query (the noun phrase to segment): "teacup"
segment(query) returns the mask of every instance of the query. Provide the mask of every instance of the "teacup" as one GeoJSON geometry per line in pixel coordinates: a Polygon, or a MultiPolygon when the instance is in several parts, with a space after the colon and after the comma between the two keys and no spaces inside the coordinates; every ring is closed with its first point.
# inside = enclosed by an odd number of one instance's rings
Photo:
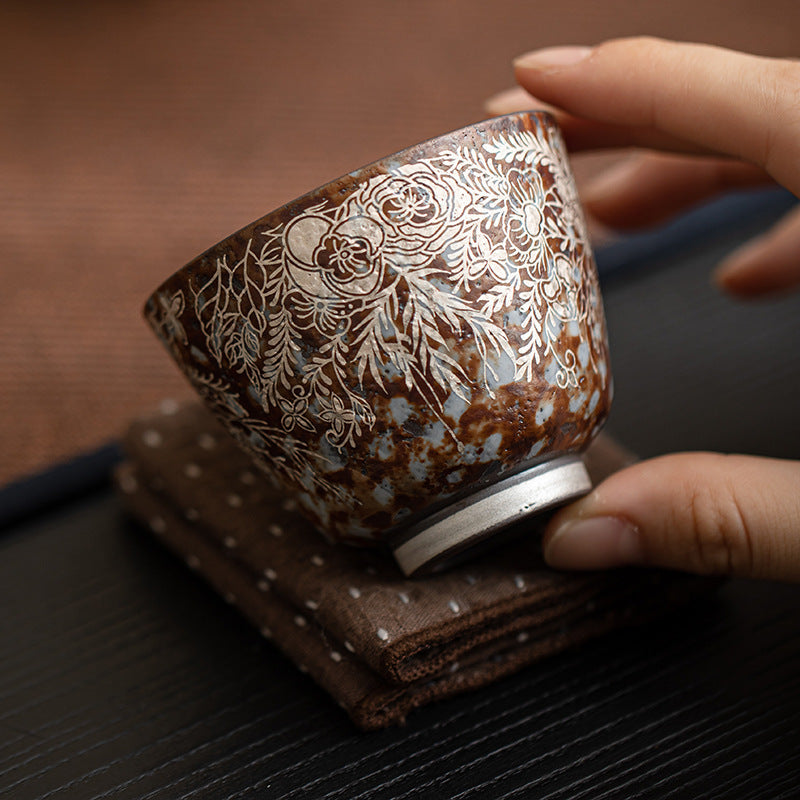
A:
{"type": "Polygon", "coordinates": [[[406,574],[430,568],[517,521],[585,493],[592,486],[580,456],[607,418],[612,393],[605,325],[595,265],[563,141],[551,115],[529,111],[488,120],[416,145],[340,178],[277,209],[214,246],[167,280],[147,301],[145,316],[195,388],[262,470],[296,499],[300,508],[329,539],[356,544],[387,543],[406,574]]]}

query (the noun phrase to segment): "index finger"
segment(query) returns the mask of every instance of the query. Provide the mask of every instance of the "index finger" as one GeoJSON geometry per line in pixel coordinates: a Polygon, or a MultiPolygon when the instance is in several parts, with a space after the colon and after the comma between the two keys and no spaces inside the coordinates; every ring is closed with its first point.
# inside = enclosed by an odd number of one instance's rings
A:
{"type": "Polygon", "coordinates": [[[623,126],[685,142],[688,150],[695,148],[742,158],[759,166],[796,193],[800,193],[800,64],[793,61],[753,56],[706,45],[675,43],[649,38],[638,38],[610,41],[593,48],[550,48],[525,55],[514,62],[517,81],[532,95],[575,116],[608,126],[623,126]]]}
{"type": "Polygon", "coordinates": [[[530,110],[541,110],[549,112],[556,118],[568,148],[572,152],[591,150],[637,147],[673,152],[700,155],[713,155],[714,151],[659,131],[644,127],[607,123],[575,116],[530,94],[519,86],[501,92],[489,98],[484,105],[486,112],[495,116],[530,110]]]}

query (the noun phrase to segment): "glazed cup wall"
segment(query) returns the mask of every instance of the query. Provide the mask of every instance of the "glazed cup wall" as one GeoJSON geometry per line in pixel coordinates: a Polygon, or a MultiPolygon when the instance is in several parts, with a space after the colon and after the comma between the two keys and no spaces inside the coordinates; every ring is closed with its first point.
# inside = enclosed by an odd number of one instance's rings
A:
{"type": "Polygon", "coordinates": [[[564,145],[554,120],[545,112],[528,112],[486,121],[416,146],[358,170],[281,207],[216,245],[167,280],[146,302],[146,318],[191,383],[265,474],[296,498],[305,515],[330,539],[362,544],[383,541],[449,503],[548,459],[584,450],[608,415],[612,385],[603,312],[596,270],[564,145]]]}

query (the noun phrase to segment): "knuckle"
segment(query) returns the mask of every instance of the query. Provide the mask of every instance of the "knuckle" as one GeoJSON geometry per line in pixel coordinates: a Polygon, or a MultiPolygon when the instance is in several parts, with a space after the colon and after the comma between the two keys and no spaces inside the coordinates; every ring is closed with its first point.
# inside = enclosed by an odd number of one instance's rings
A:
{"type": "Polygon", "coordinates": [[[747,523],[747,518],[740,506],[734,488],[726,484],[710,486],[698,482],[687,485],[686,504],[684,511],[684,523],[688,529],[685,544],[688,549],[687,558],[697,572],[705,574],[752,574],[754,566],[753,535],[747,523]]]}
{"type": "Polygon", "coordinates": [[[800,62],[784,60],[774,60],[766,78],[761,84],[763,95],[763,109],[766,120],[762,161],[764,167],[772,176],[787,178],[787,169],[794,172],[793,177],[798,177],[800,157],[800,62]]]}

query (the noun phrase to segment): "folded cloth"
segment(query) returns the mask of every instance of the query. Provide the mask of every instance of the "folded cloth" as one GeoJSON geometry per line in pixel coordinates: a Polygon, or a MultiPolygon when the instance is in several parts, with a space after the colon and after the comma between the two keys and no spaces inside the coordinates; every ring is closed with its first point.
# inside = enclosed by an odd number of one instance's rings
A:
{"type": "MultiPolygon", "coordinates": [[[[294,501],[263,477],[209,412],[199,405],[166,406],[166,412],[133,423],[123,442],[129,460],[117,470],[117,484],[128,510],[205,578],[230,603],[234,604],[258,629],[335,698],[360,728],[375,729],[402,721],[410,710],[436,699],[484,685],[537,660],[623,625],[645,622],[706,590],[706,580],[654,571],[620,571],[610,574],[562,574],[545,567],[536,534],[522,535],[471,562],[425,578],[405,578],[386,552],[328,544],[296,511],[294,501]]],[[[588,465],[598,478],[625,463],[626,454],[607,440],[593,448],[588,465]]]]}

